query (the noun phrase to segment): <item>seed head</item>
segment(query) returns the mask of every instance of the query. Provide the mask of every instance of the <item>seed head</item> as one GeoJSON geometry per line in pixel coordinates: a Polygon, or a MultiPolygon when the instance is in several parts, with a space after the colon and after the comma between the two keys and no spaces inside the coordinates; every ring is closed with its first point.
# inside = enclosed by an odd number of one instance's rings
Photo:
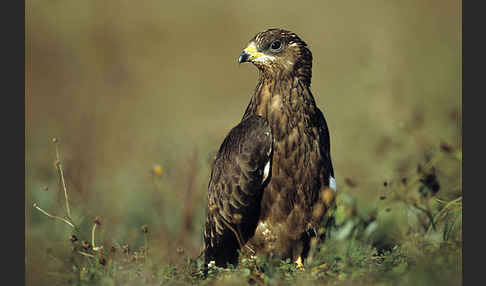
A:
{"type": "Polygon", "coordinates": [[[54,137],[52,139],[53,144],[54,143],[58,143],[59,142],[58,138],[54,137]]]}
{"type": "Polygon", "coordinates": [[[94,220],[93,221],[96,225],[101,226],[101,217],[100,216],[96,216],[94,220]]]}
{"type": "Polygon", "coordinates": [[[91,244],[90,246],[89,242],[83,240],[81,243],[81,245],[85,250],[89,250],[91,248],[91,244]]]}
{"type": "Polygon", "coordinates": [[[78,239],[75,235],[71,235],[69,239],[73,244],[74,242],[78,241],[78,239]]]}
{"type": "Polygon", "coordinates": [[[144,233],[148,233],[148,229],[149,231],[148,226],[149,225],[144,224],[141,229],[142,232],[144,233]]]}

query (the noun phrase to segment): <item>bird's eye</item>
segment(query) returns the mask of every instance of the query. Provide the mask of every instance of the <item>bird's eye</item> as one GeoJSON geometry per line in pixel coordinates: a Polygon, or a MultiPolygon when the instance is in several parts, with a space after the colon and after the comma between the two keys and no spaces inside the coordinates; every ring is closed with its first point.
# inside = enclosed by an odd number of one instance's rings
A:
{"type": "Polygon", "coordinates": [[[278,50],[281,46],[281,42],[277,40],[277,41],[272,42],[270,48],[273,50],[278,50]]]}

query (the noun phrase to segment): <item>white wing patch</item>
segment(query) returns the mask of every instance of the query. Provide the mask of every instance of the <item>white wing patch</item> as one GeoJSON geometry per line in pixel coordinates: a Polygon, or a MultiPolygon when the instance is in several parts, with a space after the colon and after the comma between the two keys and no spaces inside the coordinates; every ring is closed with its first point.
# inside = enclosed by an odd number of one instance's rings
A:
{"type": "Polygon", "coordinates": [[[329,181],[329,187],[335,192],[333,193],[337,193],[337,184],[335,180],[332,176],[330,176],[329,181]]]}
{"type": "Polygon", "coordinates": [[[266,164],[264,168],[263,177],[263,178],[262,182],[264,182],[268,177],[270,169],[270,164],[271,160],[269,160],[266,164]]]}
{"type": "MultiPolygon", "coordinates": [[[[262,184],[268,178],[270,169],[270,164],[272,159],[270,158],[268,162],[265,164],[263,173],[263,177],[262,184]]],[[[272,145],[271,145],[267,152],[267,156],[269,156],[271,154],[272,150],[272,145]]],[[[265,132],[266,137],[267,136],[270,136],[270,132],[265,132]]]]}

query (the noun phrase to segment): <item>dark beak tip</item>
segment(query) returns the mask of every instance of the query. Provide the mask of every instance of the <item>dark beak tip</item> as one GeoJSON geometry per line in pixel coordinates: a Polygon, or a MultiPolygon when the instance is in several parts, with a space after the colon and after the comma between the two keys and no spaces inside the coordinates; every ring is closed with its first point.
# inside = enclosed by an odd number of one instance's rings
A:
{"type": "Polygon", "coordinates": [[[238,59],[238,63],[240,64],[248,61],[249,57],[249,53],[248,55],[244,50],[240,55],[238,59]]]}

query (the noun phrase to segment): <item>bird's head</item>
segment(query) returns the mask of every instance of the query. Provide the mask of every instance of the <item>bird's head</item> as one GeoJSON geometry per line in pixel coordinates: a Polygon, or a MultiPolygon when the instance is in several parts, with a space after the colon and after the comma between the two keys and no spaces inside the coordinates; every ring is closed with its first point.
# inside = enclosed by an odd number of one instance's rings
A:
{"type": "Polygon", "coordinates": [[[295,33],[280,29],[269,29],[255,35],[249,42],[246,48],[243,50],[238,59],[238,63],[251,62],[265,75],[270,76],[292,76],[299,77],[305,84],[310,84],[312,69],[312,55],[305,42],[298,37],[295,33]]]}

